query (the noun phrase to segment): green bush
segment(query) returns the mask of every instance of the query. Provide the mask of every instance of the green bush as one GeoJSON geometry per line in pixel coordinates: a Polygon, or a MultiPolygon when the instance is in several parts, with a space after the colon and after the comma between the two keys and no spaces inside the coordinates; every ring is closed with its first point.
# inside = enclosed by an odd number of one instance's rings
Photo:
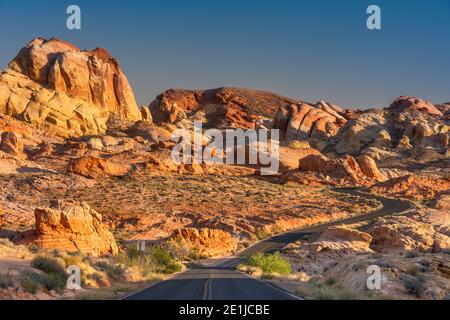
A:
{"type": "Polygon", "coordinates": [[[271,273],[288,274],[292,272],[291,264],[287,260],[283,258],[279,252],[275,252],[277,253],[269,254],[257,253],[247,258],[246,263],[248,266],[258,267],[262,269],[264,273],[271,273]]]}

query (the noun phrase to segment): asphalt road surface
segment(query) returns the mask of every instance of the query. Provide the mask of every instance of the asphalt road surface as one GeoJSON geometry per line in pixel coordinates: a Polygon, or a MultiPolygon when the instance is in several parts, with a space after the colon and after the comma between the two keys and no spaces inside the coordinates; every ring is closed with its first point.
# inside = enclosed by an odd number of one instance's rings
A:
{"type": "Polygon", "coordinates": [[[281,250],[290,243],[297,241],[308,235],[319,233],[332,226],[357,223],[387,215],[401,214],[413,208],[413,204],[407,201],[385,198],[362,193],[355,189],[334,189],[339,192],[377,200],[383,204],[382,208],[367,214],[322,224],[298,230],[294,230],[271,237],[255,244],[240,252],[237,257],[227,258],[206,267],[188,270],[126,297],[125,300],[299,300],[300,298],[279,288],[268,282],[256,279],[235,270],[240,260],[240,257],[247,256],[257,252],[267,253],[281,250]]]}

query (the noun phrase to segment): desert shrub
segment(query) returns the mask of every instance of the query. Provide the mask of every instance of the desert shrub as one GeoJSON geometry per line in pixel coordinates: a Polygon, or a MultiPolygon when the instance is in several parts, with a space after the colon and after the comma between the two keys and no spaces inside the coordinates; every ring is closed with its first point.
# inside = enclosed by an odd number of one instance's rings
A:
{"type": "Polygon", "coordinates": [[[271,233],[265,227],[255,228],[255,236],[256,236],[258,240],[262,240],[267,238],[271,236],[271,233]]]}
{"type": "Polygon", "coordinates": [[[40,270],[46,273],[50,273],[65,274],[65,264],[64,264],[62,259],[55,258],[47,255],[39,255],[34,258],[31,262],[31,266],[36,269],[40,270]]]}
{"type": "Polygon", "coordinates": [[[419,252],[415,251],[407,251],[405,255],[406,258],[415,258],[419,256],[420,255],[419,252]]]}
{"type": "Polygon", "coordinates": [[[21,275],[21,287],[26,291],[32,294],[36,293],[38,289],[40,289],[44,287],[45,280],[45,276],[46,275],[33,272],[23,272],[21,275]]]}
{"type": "Polygon", "coordinates": [[[325,285],[327,286],[331,286],[335,285],[337,281],[336,280],[335,278],[331,277],[330,277],[325,281],[325,285]]]}
{"type": "Polygon", "coordinates": [[[417,277],[419,275],[421,271],[419,267],[415,265],[414,265],[409,268],[408,267],[407,273],[412,276],[415,277],[417,277]]]}
{"type": "Polygon", "coordinates": [[[40,277],[34,276],[34,280],[38,281],[40,285],[44,288],[48,290],[63,290],[66,286],[68,276],[67,275],[65,269],[65,264],[64,260],[46,255],[40,255],[31,260],[31,266],[36,269],[43,271],[45,274],[40,277]]]}
{"type": "Polygon", "coordinates": [[[182,270],[182,265],[175,260],[168,250],[160,246],[153,246],[143,252],[139,252],[135,247],[130,247],[125,254],[118,255],[118,262],[130,267],[137,267],[143,276],[149,276],[154,273],[161,273],[168,274],[180,271],[182,270]]]}
{"type": "Polygon", "coordinates": [[[14,284],[14,282],[12,277],[9,272],[7,273],[0,273],[0,288],[6,289],[13,286],[14,284]]]}
{"type": "Polygon", "coordinates": [[[66,279],[59,274],[53,273],[46,274],[34,272],[25,272],[21,274],[21,284],[22,288],[28,292],[33,294],[40,290],[47,290],[49,291],[54,290],[59,291],[63,290],[66,286],[66,279]]]}
{"type": "Polygon", "coordinates": [[[408,293],[416,296],[420,298],[423,294],[426,289],[426,281],[424,277],[422,276],[415,277],[410,275],[406,275],[402,277],[402,279],[403,283],[408,293]]]}
{"type": "Polygon", "coordinates": [[[316,288],[312,291],[312,295],[313,299],[318,300],[358,300],[359,295],[356,293],[350,290],[335,286],[321,286],[316,288]]]}
{"type": "Polygon", "coordinates": [[[174,259],[180,260],[180,261],[188,258],[190,253],[190,251],[187,247],[185,243],[181,238],[176,238],[178,239],[173,239],[169,241],[167,245],[167,249],[172,257],[174,257],[174,259]]]}
{"type": "Polygon", "coordinates": [[[277,253],[269,254],[257,253],[247,258],[246,263],[248,266],[258,267],[262,269],[264,273],[271,273],[288,274],[292,272],[291,264],[287,260],[283,258],[279,252],[275,252],[277,253]]]}

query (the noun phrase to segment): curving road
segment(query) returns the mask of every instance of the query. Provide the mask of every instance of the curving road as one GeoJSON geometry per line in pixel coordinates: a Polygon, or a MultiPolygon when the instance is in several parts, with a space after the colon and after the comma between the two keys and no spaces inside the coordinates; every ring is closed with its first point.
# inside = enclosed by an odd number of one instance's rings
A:
{"type": "Polygon", "coordinates": [[[236,257],[226,258],[212,265],[202,268],[192,269],[174,276],[167,280],[158,283],[124,298],[126,300],[296,300],[301,299],[265,281],[256,279],[235,270],[240,260],[240,257],[247,256],[257,252],[270,252],[282,250],[288,244],[299,240],[308,235],[319,233],[332,226],[361,222],[388,215],[401,214],[415,207],[410,201],[391,199],[364,193],[355,189],[334,189],[338,192],[360,196],[370,199],[374,199],[382,203],[383,207],[370,213],[297,230],[290,231],[268,238],[249,247],[242,251],[236,257]]]}

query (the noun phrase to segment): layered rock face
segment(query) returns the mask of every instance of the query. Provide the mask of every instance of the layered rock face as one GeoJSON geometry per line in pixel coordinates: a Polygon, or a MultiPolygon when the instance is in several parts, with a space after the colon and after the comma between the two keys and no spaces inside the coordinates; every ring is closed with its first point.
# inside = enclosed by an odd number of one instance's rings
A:
{"type": "Polygon", "coordinates": [[[136,121],[141,119],[141,114],[136,104],[132,90],[125,76],[116,61],[103,49],[97,49],[93,51],[82,51],[72,45],[57,39],[45,40],[41,38],[37,38],[24,47],[9,65],[10,69],[3,70],[0,75],[0,112],[38,126],[52,134],[65,137],[70,136],[79,136],[89,134],[101,134],[106,130],[108,118],[113,114],[130,121],[136,121]]]}
{"type": "Polygon", "coordinates": [[[149,107],[153,120],[156,124],[169,123],[175,123],[185,118],[202,121],[207,127],[222,128],[249,128],[254,129],[256,122],[273,117],[279,107],[288,103],[293,103],[296,101],[272,93],[248,89],[232,88],[220,88],[211,90],[199,91],[172,89],[165,92],[159,96],[151,103],[149,107]]]}
{"type": "Polygon", "coordinates": [[[379,170],[374,160],[366,156],[361,156],[355,159],[351,156],[346,156],[340,159],[331,159],[321,154],[319,155],[311,155],[300,159],[298,168],[300,172],[305,172],[316,176],[317,180],[325,184],[346,185],[344,184],[363,185],[372,184],[377,181],[382,181],[387,180],[379,170]]]}
{"type": "Polygon", "coordinates": [[[327,139],[335,135],[338,131],[347,121],[344,110],[332,104],[321,101],[314,106],[305,103],[293,104],[279,108],[274,119],[273,128],[278,129],[282,132],[282,135],[285,140],[303,140],[311,138],[322,139],[327,139]]]}
{"type": "Polygon", "coordinates": [[[73,201],[53,201],[48,208],[35,209],[36,227],[35,234],[32,241],[40,247],[51,249],[59,249],[71,251],[80,251],[94,255],[113,254],[118,254],[118,248],[113,236],[102,223],[102,216],[91,208],[85,203],[77,203],[73,201]]]}
{"type": "Polygon", "coordinates": [[[237,246],[236,242],[229,233],[222,230],[205,228],[200,230],[192,228],[179,229],[173,234],[172,238],[183,241],[189,248],[198,250],[199,254],[202,256],[206,256],[211,257],[225,255],[231,253],[236,250],[237,246]]]}

